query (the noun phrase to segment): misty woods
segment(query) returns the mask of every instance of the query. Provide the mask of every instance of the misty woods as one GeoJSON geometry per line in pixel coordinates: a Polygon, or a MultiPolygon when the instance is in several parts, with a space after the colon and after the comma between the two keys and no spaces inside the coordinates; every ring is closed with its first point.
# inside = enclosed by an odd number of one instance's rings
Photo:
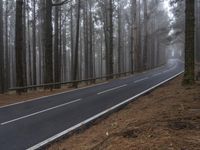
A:
{"type": "MultiPolygon", "coordinates": [[[[3,93],[14,87],[24,87],[32,85],[39,85],[49,83],[55,83],[88,79],[110,75],[107,79],[113,78],[112,74],[128,72],[133,73],[157,67],[166,63],[168,59],[174,57],[179,58],[183,58],[184,42],[184,18],[185,16],[184,11],[185,5],[184,1],[170,0],[106,0],[0,0],[0,92],[3,93]]],[[[195,1],[196,26],[195,35],[196,44],[195,48],[199,50],[199,43],[200,33],[199,29],[200,15],[199,11],[200,1],[195,1]]],[[[196,54],[196,58],[199,62],[200,54],[197,50],[196,54]]],[[[49,88],[61,88],[60,84],[49,88]]]]}

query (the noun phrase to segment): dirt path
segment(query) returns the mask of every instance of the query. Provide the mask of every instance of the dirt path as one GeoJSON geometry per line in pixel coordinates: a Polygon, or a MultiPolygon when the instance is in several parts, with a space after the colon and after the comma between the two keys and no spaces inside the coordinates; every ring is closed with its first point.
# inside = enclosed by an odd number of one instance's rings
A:
{"type": "Polygon", "coordinates": [[[141,150],[157,149],[160,150],[200,150],[200,85],[197,85],[185,88],[181,86],[182,77],[181,76],[149,94],[140,98],[136,101],[130,104],[122,110],[109,116],[108,118],[97,123],[93,126],[80,134],[76,134],[68,138],[54,144],[47,149],[52,150],[141,150]]]}

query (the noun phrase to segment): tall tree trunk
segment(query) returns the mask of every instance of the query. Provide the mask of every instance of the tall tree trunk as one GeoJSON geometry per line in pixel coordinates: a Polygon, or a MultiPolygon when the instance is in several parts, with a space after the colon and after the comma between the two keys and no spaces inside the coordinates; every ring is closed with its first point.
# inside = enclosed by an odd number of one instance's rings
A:
{"type": "Polygon", "coordinates": [[[143,0],[144,6],[144,45],[143,60],[143,68],[144,70],[148,69],[148,57],[147,59],[148,54],[148,50],[147,46],[148,42],[147,44],[148,40],[148,36],[147,27],[148,21],[147,23],[148,19],[147,21],[148,18],[147,13],[147,0],[143,0]]]}
{"type": "Polygon", "coordinates": [[[133,21],[134,19],[133,24],[133,37],[134,53],[134,59],[135,71],[139,71],[140,67],[139,69],[140,66],[139,64],[140,62],[140,56],[138,46],[138,26],[136,25],[138,25],[137,21],[138,23],[137,6],[137,0],[133,0],[132,6],[133,8],[133,19],[134,17],[133,21]]]}
{"type": "Polygon", "coordinates": [[[33,40],[33,44],[32,47],[33,45],[32,51],[33,49],[33,85],[36,85],[37,83],[36,67],[36,50],[37,52],[36,45],[36,0],[33,0],[33,22],[32,26],[33,26],[32,30],[33,34],[32,32],[33,40]]]}
{"type": "Polygon", "coordinates": [[[3,32],[3,0],[0,0],[0,93],[4,93],[4,47],[3,32]]]}
{"type": "Polygon", "coordinates": [[[85,79],[88,79],[88,72],[89,74],[88,67],[89,65],[88,54],[89,56],[88,51],[88,42],[89,44],[88,39],[88,9],[87,11],[88,7],[88,1],[86,0],[84,2],[84,10],[83,8],[84,14],[83,13],[84,17],[84,21],[83,19],[84,23],[84,49],[85,63],[85,79]]]}
{"type": "MultiPolygon", "coordinates": [[[[113,74],[113,64],[114,66],[113,57],[113,0],[109,0],[109,12],[110,10],[109,15],[109,43],[110,47],[109,60],[109,73],[110,75],[113,74]]],[[[112,76],[111,75],[110,79],[114,78],[112,76]]]]}
{"type": "Polygon", "coordinates": [[[94,67],[95,63],[93,61],[93,53],[94,55],[93,46],[93,24],[92,15],[92,11],[91,4],[92,6],[91,2],[92,4],[91,0],[89,2],[89,77],[90,79],[94,77],[94,67]]]}
{"type": "Polygon", "coordinates": [[[70,70],[71,74],[70,75],[72,76],[70,77],[72,81],[73,79],[73,74],[74,60],[74,29],[73,24],[74,26],[73,10],[73,1],[71,0],[71,4],[70,19],[71,19],[70,22],[70,28],[71,42],[71,67],[70,65],[71,69],[70,70]]]}
{"type": "Polygon", "coordinates": [[[186,0],[186,9],[185,28],[186,28],[185,31],[185,72],[183,82],[185,84],[194,84],[194,49],[195,29],[195,21],[194,10],[195,6],[194,4],[194,0],[186,0]]]}
{"type": "Polygon", "coordinates": [[[118,0],[118,6],[119,4],[118,13],[118,73],[121,73],[121,16],[122,18],[121,13],[121,7],[120,0],[118,0]]]}
{"type": "MultiPolygon", "coordinates": [[[[15,37],[15,43],[16,59],[16,80],[17,87],[22,87],[24,86],[24,82],[23,73],[24,75],[23,68],[24,68],[23,65],[23,42],[24,44],[23,39],[24,41],[23,36],[23,0],[16,0],[16,17],[15,30],[16,28],[15,37]]],[[[21,94],[22,90],[17,90],[18,94],[21,94]]]]}
{"type": "MultiPolygon", "coordinates": [[[[52,1],[50,0],[45,0],[45,10],[44,27],[44,34],[45,36],[43,37],[45,50],[45,65],[44,78],[44,82],[47,83],[53,83],[53,65],[52,58],[53,60],[52,49],[52,1]]],[[[52,86],[48,86],[45,88],[53,88],[52,86]]]]}
{"type": "Polygon", "coordinates": [[[32,58],[31,43],[31,28],[30,21],[31,23],[30,16],[29,6],[30,8],[29,4],[29,0],[27,0],[27,7],[28,5],[27,14],[27,47],[28,55],[27,60],[28,64],[27,68],[28,74],[27,78],[28,76],[28,82],[29,80],[28,84],[31,85],[32,85],[32,58]]]}
{"type": "MultiPolygon", "coordinates": [[[[113,0],[105,0],[105,5],[106,9],[105,14],[104,29],[105,35],[106,54],[106,75],[110,75],[113,74],[113,0]]],[[[114,77],[110,76],[106,79],[110,79],[114,77]]]]}
{"type": "MultiPolygon", "coordinates": [[[[56,8],[55,6],[55,13],[54,17],[55,15],[54,21],[55,19],[54,32],[55,30],[54,41],[54,74],[55,80],[54,80],[56,83],[61,82],[61,69],[60,58],[61,60],[60,56],[61,52],[59,46],[59,40],[62,40],[58,37],[60,37],[59,34],[60,36],[59,31],[59,15],[60,9],[58,5],[56,8]]],[[[55,88],[59,88],[61,87],[60,85],[56,85],[55,88]]],[[[61,0],[57,0],[58,3],[61,0]]]]}
{"type": "Polygon", "coordinates": [[[4,26],[5,30],[5,84],[6,86],[5,90],[7,91],[10,86],[10,82],[11,84],[10,80],[11,76],[10,78],[10,52],[8,44],[8,14],[9,16],[8,12],[9,14],[8,5],[8,1],[4,2],[6,3],[5,10],[5,28],[4,26]]]}
{"type": "MultiPolygon", "coordinates": [[[[26,33],[26,25],[27,27],[26,22],[26,6],[27,8],[26,0],[23,0],[23,5],[22,18],[23,22],[22,20],[23,28],[22,26],[23,30],[23,47],[22,52],[23,50],[22,54],[23,64],[23,75],[22,73],[23,79],[23,86],[27,86],[27,53],[26,51],[27,47],[27,43],[26,38],[27,40],[26,36],[27,38],[26,33]]],[[[24,92],[28,91],[26,90],[28,89],[24,89],[24,92]]]]}
{"type": "MultiPolygon", "coordinates": [[[[78,2],[77,13],[77,17],[76,32],[76,39],[75,50],[74,54],[75,58],[74,60],[73,75],[73,81],[76,81],[78,76],[78,59],[79,43],[79,38],[80,22],[80,8],[81,2],[80,0],[76,1],[78,2]]],[[[78,84],[79,83],[75,82],[73,83],[73,87],[77,88],[78,84]]]]}

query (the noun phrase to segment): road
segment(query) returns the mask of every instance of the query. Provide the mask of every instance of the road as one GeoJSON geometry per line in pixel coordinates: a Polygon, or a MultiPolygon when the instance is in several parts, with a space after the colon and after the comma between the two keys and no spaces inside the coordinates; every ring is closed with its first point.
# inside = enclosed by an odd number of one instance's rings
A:
{"type": "Polygon", "coordinates": [[[125,78],[111,81],[91,87],[80,89],[46,97],[16,104],[0,108],[0,150],[11,150],[36,149],[57,138],[64,135],[82,125],[87,123],[112,110],[126,103],[156,87],[173,78],[182,72],[184,67],[183,63],[177,60],[171,60],[168,64],[162,67],[148,71],[125,78]]]}

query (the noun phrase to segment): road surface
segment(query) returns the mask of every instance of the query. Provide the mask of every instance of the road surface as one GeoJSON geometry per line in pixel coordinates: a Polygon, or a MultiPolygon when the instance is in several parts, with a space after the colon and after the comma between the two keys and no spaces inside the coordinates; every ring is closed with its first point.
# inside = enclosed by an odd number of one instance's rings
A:
{"type": "Polygon", "coordinates": [[[0,108],[0,150],[11,150],[36,149],[69,132],[95,119],[111,110],[115,109],[123,104],[128,102],[141,95],[171,79],[183,72],[184,65],[181,61],[175,60],[171,60],[168,64],[162,67],[125,78],[111,81],[91,87],[76,90],[38,99],[20,103],[0,108]]]}

